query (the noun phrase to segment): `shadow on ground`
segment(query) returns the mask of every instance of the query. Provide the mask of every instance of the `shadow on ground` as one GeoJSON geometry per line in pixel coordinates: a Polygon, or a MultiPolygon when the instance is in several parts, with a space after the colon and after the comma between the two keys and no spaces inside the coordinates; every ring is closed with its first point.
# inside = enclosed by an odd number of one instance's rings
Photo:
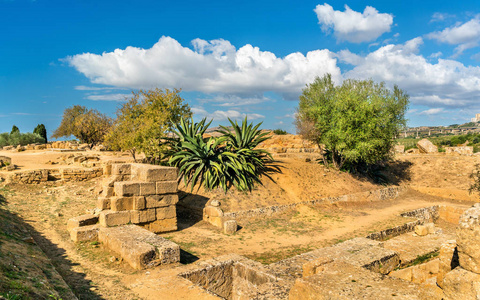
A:
{"type": "Polygon", "coordinates": [[[413,163],[409,161],[404,161],[397,160],[389,162],[361,168],[357,171],[352,173],[352,176],[359,180],[367,181],[375,184],[390,185],[398,185],[404,182],[407,182],[411,180],[411,171],[410,169],[413,163]]]}

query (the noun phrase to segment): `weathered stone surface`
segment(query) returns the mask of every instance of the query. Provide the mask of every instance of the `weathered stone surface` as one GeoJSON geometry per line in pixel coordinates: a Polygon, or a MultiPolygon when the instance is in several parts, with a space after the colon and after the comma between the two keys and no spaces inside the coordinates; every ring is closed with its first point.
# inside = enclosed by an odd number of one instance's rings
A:
{"type": "Polygon", "coordinates": [[[154,182],[143,182],[141,183],[140,184],[140,195],[146,196],[147,195],[155,195],[156,193],[156,183],[154,182]]]}
{"type": "Polygon", "coordinates": [[[133,209],[136,210],[142,210],[146,208],[146,203],[145,196],[134,196],[133,199],[133,209]]]}
{"type": "Polygon", "coordinates": [[[432,280],[436,282],[437,276],[439,272],[440,259],[434,259],[419,265],[412,266],[404,269],[393,271],[388,275],[397,278],[399,278],[417,283],[424,283],[432,278],[432,280]]]}
{"type": "Polygon", "coordinates": [[[137,180],[145,182],[169,181],[173,181],[177,179],[177,169],[173,167],[157,166],[153,165],[139,164],[131,164],[132,172],[132,180],[137,180]]]}
{"type": "Polygon", "coordinates": [[[67,229],[71,231],[72,228],[85,226],[92,225],[96,224],[98,221],[98,216],[90,214],[85,214],[87,215],[83,215],[69,219],[67,222],[67,229]]]}
{"type": "Polygon", "coordinates": [[[210,206],[206,206],[204,209],[204,216],[211,217],[220,217],[224,215],[223,210],[219,207],[210,206]]]}
{"type": "Polygon", "coordinates": [[[223,225],[223,232],[226,234],[232,234],[236,232],[238,227],[237,222],[234,220],[227,220],[229,221],[225,221],[223,225]]]}
{"type": "Polygon", "coordinates": [[[156,194],[164,194],[177,193],[178,191],[178,186],[177,181],[158,181],[160,182],[156,182],[156,194]]]}
{"type": "Polygon", "coordinates": [[[8,165],[11,165],[11,158],[6,156],[0,156],[0,167],[8,165]]]}
{"type": "Polygon", "coordinates": [[[443,289],[447,300],[455,300],[459,299],[466,300],[478,300],[480,297],[480,275],[469,271],[464,269],[460,267],[458,267],[451,271],[446,274],[443,283],[443,289]]]}
{"type": "Polygon", "coordinates": [[[437,153],[438,151],[438,147],[436,146],[431,142],[427,139],[423,139],[418,142],[417,141],[417,146],[421,153],[437,153]]]}
{"type": "Polygon", "coordinates": [[[223,228],[224,220],[224,218],[222,217],[209,217],[206,221],[212,225],[219,228],[223,228]]]}
{"type": "Polygon", "coordinates": [[[454,224],[458,224],[460,219],[460,216],[464,213],[466,209],[458,207],[441,205],[442,206],[439,206],[439,217],[447,222],[454,224]]]}
{"type": "Polygon", "coordinates": [[[461,146],[457,147],[445,147],[445,153],[448,155],[455,155],[453,154],[462,155],[469,155],[473,154],[473,146],[461,146]]]}
{"type": "Polygon", "coordinates": [[[438,258],[439,258],[439,272],[437,275],[437,284],[443,289],[443,283],[445,275],[453,269],[459,265],[458,258],[458,254],[456,248],[456,240],[448,240],[441,245],[438,258]]]}
{"type": "Polygon", "coordinates": [[[178,201],[178,195],[176,194],[167,194],[163,195],[153,195],[147,196],[145,197],[146,201],[146,208],[153,208],[164,207],[174,205],[179,202],[178,201]]]}
{"type": "Polygon", "coordinates": [[[104,186],[102,189],[101,197],[111,197],[115,195],[114,188],[109,186],[104,186]]]}
{"type": "Polygon", "coordinates": [[[115,196],[117,197],[112,197],[111,200],[110,209],[113,211],[125,211],[132,210],[134,205],[134,197],[127,197],[115,196]]]}
{"type": "Polygon", "coordinates": [[[221,205],[220,201],[215,199],[216,200],[212,200],[209,205],[215,207],[219,207],[221,205]]]}
{"type": "Polygon", "coordinates": [[[303,278],[297,279],[289,294],[289,300],[322,299],[418,299],[442,299],[442,294],[440,289],[436,289],[432,287],[422,286],[395,278],[387,277],[381,275],[343,261],[336,261],[325,265],[320,273],[303,278]]]}
{"type": "Polygon", "coordinates": [[[427,230],[427,233],[430,234],[435,234],[436,230],[434,223],[426,223],[424,224],[427,230]]]}
{"type": "Polygon", "coordinates": [[[397,153],[404,153],[405,151],[405,146],[403,145],[395,145],[394,148],[394,152],[397,153]]]}
{"type": "Polygon", "coordinates": [[[155,208],[151,208],[154,210],[156,210],[156,219],[159,220],[176,218],[176,207],[175,205],[171,205],[171,206],[155,208]]]}
{"type": "Polygon", "coordinates": [[[70,229],[70,235],[71,239],[75,242],[90,241],[96,241],[98,240],[98,236],[99,226],[97,225],[88,225],[90,226],[75,227],[70,229]]]}
{"type": "Polygon", "coordinates": [[[107,247],[119,255],[135,269],[142,269],[155,266],[162,264],[168,264],[180,261],[180,250],[179,246],[172,242],[156,235],[138,226],[132,225],[127,225],[111,228],[100,228],[98,238],[107,247]]]}
{"type": "Polygon", "coordinates": [[[111,198],[108,198],[100,197],[97,199],[97,203],[96,207],[101,210],[109,210],[111,207],[111,198]]]}
{"type": "Polygon", "coordinates": [[[129,163],[125,164],[113,164],[111,168],[111,171],[112,175],[130,175],[131,173],[131,164],[127,164],[129,163]]]}
{"type": "Polygon", "coordinates": [[[99,213],[99,222],[101,226],[106,227],[116,226],[120,225],[124,225],[130,223],[131,219],[130,211],[116,211],[106,210],[99,213]]]}
{"type": "Polygon", "coordinates": [[[131,211],[131,223],[135,224],[151,222],[156,220],[156,213],[155,209],[147,209],[145,210],[135,210],[131,211]]]}
{"type": "Polygon", "coordinates": [[[428,234],[428,228],[426,226],[422,225],[418,225],[416,226],[415,227],[415,233],[419,236],[424,236],[428,234]]]}
{"type": "Polygon", "coordinates": [[[140,194],[140,186],[141,182],[133,181],[124,181],[120,182],[116,182],[114,183],[115,195],[117,196],[124,197],[135,196],[139,196],[140,194]]]}
{"type": "Polygon", "coordinates": [[[159,233],[173,231],[177,230],[177,219],[175,218],[171,218],[173,219],[169,219],[157,220],[146,225],[145,224],[145,228],[146,228],[152,232],[157,233],[159,233]]]}
{"type": "Polygon", "coordinates": [[[459,224],[456,231],[457,237],[457,247],[460,266],[466,270],[479,274],[480,274],[480,204],[475,204],[474,206],[465,211],[465,213],[460,217],[459,224]]]}

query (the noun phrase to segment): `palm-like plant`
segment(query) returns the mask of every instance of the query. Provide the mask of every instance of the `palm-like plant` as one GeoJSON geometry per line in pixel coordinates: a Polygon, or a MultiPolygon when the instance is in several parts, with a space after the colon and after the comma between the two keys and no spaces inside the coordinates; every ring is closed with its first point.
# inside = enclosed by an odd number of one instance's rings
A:
{"type": "Polygon", "coordinates": [[[261,184],[260,176],[270,170],[267,165],[274,160],[266,150],[253,149],[261,142],[269,138],[257,128],[261,125],[247,124],[246,118],[241,127],[230,120],[235,134],[230,133],[226,127],[222,127],[217,131],[223,135],[219,137],[202,137],[211,123],[206,123],[206,118],[198,123],[182,119],[176,127],[177,139],[169,139],[170,149],[167,155],[169,159],[169,164],[179,168],[179,178],[183,178],[186,186],[191,185],[192,191],[195,185],[203,186],[208,189],[222,188],[225,192],[232,186],[243,191],[247,190],[251,191],[256,182],[261,184]]]}

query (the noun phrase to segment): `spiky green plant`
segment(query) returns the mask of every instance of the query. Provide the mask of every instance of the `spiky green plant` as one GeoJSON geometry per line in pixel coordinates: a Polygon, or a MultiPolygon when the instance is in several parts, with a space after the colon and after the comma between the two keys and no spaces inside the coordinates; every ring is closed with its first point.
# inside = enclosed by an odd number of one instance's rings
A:
{"type": "Polygon", "coordinates": [[[257,128],[261,125],[247,124],[247,118],[240,126],[230,120],[235,134],[230,133],[226,126],[217,131],[223,135],[219,137],[202,137],[211,123],[206,123],[206,118],[196,124],[191,120],[186,120],[182,118],[175,131],[178,138],[169,139],[170,150],[167,154],[169,164],[179,168],[179,179],[183,178],[186,186],[190,185],[192,190],[197,184],[211,190],[219,187],[226,191],[233,186],[242,191],[251,190],[257,182],[261,184],[260,176],[271,170],[267,165],[273,161],[271,155],[265,150],[253,149],[260,143],[269,138],[257,128]]]}

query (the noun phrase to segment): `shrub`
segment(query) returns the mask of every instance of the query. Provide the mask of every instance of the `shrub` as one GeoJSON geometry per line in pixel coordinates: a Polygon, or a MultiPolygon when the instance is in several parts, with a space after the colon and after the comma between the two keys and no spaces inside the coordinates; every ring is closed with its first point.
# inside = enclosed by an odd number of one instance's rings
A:
{"type": "Polygon", "coordinates": [[[16,146],[21,145],[23,146],[29,144],[41,143],[45,143],[45,141],[40,135],[33,133],[25,133],[23,134],[19,132],[15,132],[10,134],[8,133],[4,133],[0,134],[0,147],[11,146],[16,146]]]}
{"type": "Polygon", "coordinates": [[[33,131],[33,133],[35,133],[42,137],[45,141],[46,144],[47,142],[47,132],[44,124],[38,124],[33,131]]]}
{"type": "Polygon", "coordinates": [[[216,137],[203,137],[211,122],[206,124],[206,118],[198,123],[182,118],[177,126],[175,132],[179,138],[168,138],[170,149],[167,154],[169,164],[179,168],[179,177],[183,178],[186,186],[190,185],[193,191],[194,185],[203,186],[208,190],[222,188],[225,192],[233,186],[242,191],[251,191],[256,183],[261,183],[260,177],[275,169],[271,155],[266,150],[254,149],[259,143],[269,138],[258,129],[261,123],[254,126],[248,123],[246,117],[241,126],[229,120],[233,127],[232,131],[223,126],[217,131],[223,135],[216,137]]]}
{"type": "Polygon", "coordinates": [[[284,130],[280,129],[277,129],[273,130],[273,133],[277,135],[285,135],[288,133],[284,130]]]}

